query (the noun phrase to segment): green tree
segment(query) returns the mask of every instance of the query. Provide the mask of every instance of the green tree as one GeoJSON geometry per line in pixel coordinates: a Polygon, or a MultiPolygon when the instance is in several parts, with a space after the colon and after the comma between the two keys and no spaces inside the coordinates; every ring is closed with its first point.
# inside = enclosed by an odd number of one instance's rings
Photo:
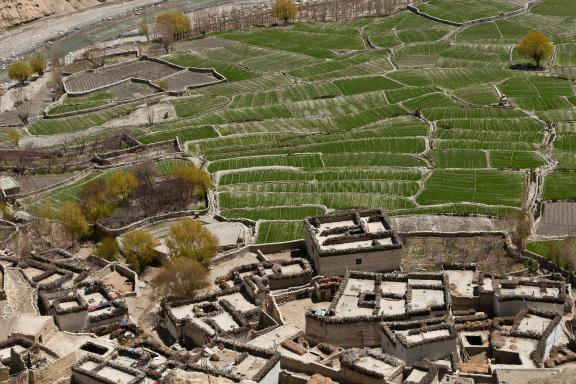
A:
{"type": "Polygon", "coordinates": [[[205,267],[196,261],[189,259],[180,258],[172,260],[164,266],[153,281],[155,293],[158,297],[165,297],[169,296],[179,298],[191,298],[195,297],[199,290],[203,289],[209,286],[208,272],[205,267]]]}
{"type": "Polygon", "coordinates": [[[550,39],[543,32],[530,32],[517,44],[517,49],[520,54],[534,60],[539,69],[542,61],[547,59],[553,54],[553,45],[550,39]]]}
{"type": "Polygon", "coordinates": [[[90,228],[86,218],[77,203],[72,202],[65,202],[59,207],[58,214],[58,219],[66,229],[72,238],[73,245],[75,245],[76,240],[84,236],[87,236],[90,232],[90,228]]]}
{"type": "Polygon", "coordinates": [[[218,240],[209,230],[204,227],[200,221],[184,218],[171,226],[168,236],[166,240],[166,244],[170,251],[173,258],[186,258],[195,260],[204,265],[208,265],[217,252],[218,246],[218,240]]]}
{"type": "Polygon", "coordinates": [[[117,260],[119,253],[119,247],[117,242],[114,237],[107,237],[100,241],[97,245],[94,251],[94,254],[99,257],[105,259],[109,261],[113,261],[117,260]]]}
{"type": "Polygon", "coordinates": [[[277,18],[284,21],[285,24],[287,24],[289,20],[296,18],[298,15],[298,8],[296,4],[291,0],[276,0],[272,7],[272,15],[277,18]]]}
{"type": "Polygon", "coordinates": [[[118,198],[122,201],[125,201],[129,196],[136,188],[138,184],[136,177],[130,172],[120,171],[116,171],[112,173],[108,185],[107,190],[109,195],[113,197],[118,198]]]}
{"type": "Polygon", "coordinates": [[[40,77],[43,75],[46,69],[46,62],[43,56],[39,55],[36,55],[30,59],[30,63],[29,64],[33,72],[37,73],[40,77]]]}
{"type": "Polygon", "coordinates": [[[32,69],[29,65],[25,63],[20,61],[16,61],[8,66],[8,75],[10,79],[18,81],[20,84],[24,84],[33,73],[32,69]]]}
{"type": "Polygon", "coordinates": [[[155,241],[152,235],[148,232],[144,230],[134,230],[125,234],[122,238],[122,250],[129,264],[139,273],[143,271],[145,267],[151,265],[155,260],[155,241]]]}

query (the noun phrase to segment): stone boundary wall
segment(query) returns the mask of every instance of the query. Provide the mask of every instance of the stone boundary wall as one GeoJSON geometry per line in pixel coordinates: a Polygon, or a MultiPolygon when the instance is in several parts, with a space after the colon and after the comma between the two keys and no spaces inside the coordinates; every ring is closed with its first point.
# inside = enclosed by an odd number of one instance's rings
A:
{"type": "MultiPolygon", "coordinates": [[[[96,272],[96,276],[100,277],[109,271],[112,272],[116,272],[126,278],[132,283],[134,288],[132,292],[121,293],[122,297],[136,297],[140,292],[140,288],[138,274],[127,266],[121,264],[117,262],[111,262],[113,263],[108,263],[100,270],[96,272]]],[[[106,261],[104,260],[92,255],[88,257],[92,260],[95,259],[106,261]]]]}
{"type": "Polygon", "coordinates": [[[32,198],[36,199],[40,199],[44,197],[43,194],[62,187],[73,184],[88,176],[93,172],[99,170],[108,170],[136,165],[145,162],[153,162],[165,159],[171,159],[171,158],[184,160],[187,158],[182,156],[181,148],[178,141],[172,140],[165,141],[149,144],[139,144],[136,146],[103,154],[103,159],[111,158],[136,151],[140,148],[152,148],[158,146],[166,145],[167,143],[174,142],[174,146],[177,151],[171,154],[161,155],[147,159],[108,165],[95,165],[93,164],[67,179],[60,182],[26,194],[17,194],[8,196],[10,199],[21,200],[23,204],[29,204],[28,200],[32,198]]]}
{"type": "Polygon", "coordinates": [[[0,265],[0,301],[5,300],[7,300],[7,296],[5,290],[6,281],[5,283],[6,278],[5,269],[5,268],[1,263],[0,265]]]}
{"type": "Polygon", "coordinates": [[[28,204],[27,200],[33,198],[36,200],[43,198],[42,194],[49,192],[56,188],[64,187],[70,184],[73,184],[79,181],[83,178],[89,176],[97,167],[93,165],[83,170],[60,182],[54,184],[26,194],[18,194],[12,195],[9,197],[18,200],[22,200],[22,204],[28,204]]]}
{"type": "MultiPolygon", "coordinates": [[[[88,69],[76,73],[66,78],[63,82],[63,86],[66,94],[76,96],[82,96],[92,92],[104,89],[114,85],[117,85],[131,78],[130,77],[116,82],[99,87],[94,88],[88,91],[76,92],[70,92],[67,87],[67,80],[72,78],[77,77],[81,74],[86,73],[92,73],[98,71],[98,69],[88,69]]],[[[166,62],[163,60],[150,58],[144,54],[136,59],[118,63],[112,64],[105,67],[108,68],[113,68],[124,65],[127,63],[136,62],[146,60],[154,61],[163,64],[165,64],[173,68],[182,70],[185,68],[171,63],[166,62]]]]}
{"type": "Polygon", "coordinates": [[[214,214],[214,219],[221,222],[238,222],[243,224],[249,227],[255,227],[255,226],[257,222],[253,220],[238,218],[227,218],[219,214],[214,214]]]}
{"type": "Polygon", "coordinates": [[[156,82],[168,79],[168,78],[179,75],[184,72],[189,71],[189,72],[208,73],[212,74],[217,80],[210,82],[201,84],[191,85],[187,86],[183,89],[175,91],[165,91],[171,96],[181,96],[185,94],[190,90],[224,83],[228,80],[224,76],[214,69],[212,68],[188,67],[182,71],[165,77],[160,79],[156,80],[156,82]]]}
{"type": "Polygon", "coordinates": [[[249,251],[253,252],[260,251],[264,254],[275,253],[291,249],[304,249],[305,245],[305,241],[302,239],[297,240],[287,241],[286,242],[270,243],[255,244],[248,247],[249,251]]]}
{"type": "MultiPolygon", "coordinates": [[[[129,49],[125,51],[119,51],[110,53],[105,55],[105,58],[113,57],[118,56],[123,56],[129,54],[133,54],[138,55],[139,53],[138,49],[129,49]]],[[[65,65],[66,66],[72,64],[77,61],[84,60],[92,61],[89,59],[84,58],[80,55],[79,57],[73,58],[73,59],[70,63],[65,65]]],[[[64,71],[62,72],[63,76],[70,76],[78,72],[68,72],[64,71]]],[[[123,44],[118,45],[110,47],[107,47],[107,49],[119,49],[117,48],[123,44]]],[[[89,48],[82,50],[82,53],[85,53],[88,49],[89,48]]],[[[113,63],[115,64],[110,64],[112,65],[117,64],[119,63],[113,63]]]]}
{"type": "Polygon", "coordinates": [[[119,228],[111,228],[99,223],[94,224],[94,229],[97,233],[105,235],[117,237],[123,233],[135,228],[157,223],[165,220],[195,215],[203,215],[208,213],[208,208],[200,210],[184,210],[158,214],[154,216],[147,217],[119,228]]]}
{"type": "MultiPolygon", "coordinates": [[[[186,67],[175,64],[162,59],[145,55],[141,55],[136,59],[107,66],[105,68],[111,68],[123,65],[127,63],[147,60],[168,66],[172,68],[180,70],[180,72],[154,80],[157,82],[166,78],[180,73],[185,70],[203,73],[210,72],[219,80],[209,83],[198,86],[192,85],[185,88],[184,92],[189,91],[187,90],[220,83],[227,81],[225,77],[214,69],[209,68],[191,67],[186,67]]],[[[66,84],[68,79],[79,76],[81,74],[89,72],[89,74],[98,70],[87,69],[76,73],[68,77],[63,83],[64,89],[66,94],[76,96],[81,96],[113,86],[120,84],[125,81],[130,80],[135,80],[148,81],[148,80],[134,78],[130,77],[104,86],[94,88],[88,91],[76,92],[70,92],[66,84]]],[[[153,85],[155,89],[160,89],[164,90],[157,85],[153,85]]],[[[174,95],[178,95],[180,93],[174,93],[174,95]]],[[[151,86],[152,81],[149,82],[151,86]]]]}
{"type": "Polygon", "coordinates": [[[148,85],[159,91],[159,93],[119,101],[115,100],[103,105],[95,107],[74,111],[55,114],[48,114],[49,110],[55,106],[63,105],[64,99],[60,99],[63,100],[49,105],[43,110],[43,119],[55,119],[76,116],[99,111],[118,106],[153,98],[161,96],[165,91],[161,88],[149,80],[136,78],[128,78],[118,83],[107,86],[101,90],[126,82],[131,82],[147,84],[148,85]]]}
{"type": "Polygon", "coordinates": [[[508,12],[503,12],[497,15],[471,20],[464,22],[456,22],[436,17],[423,12],[418,9],[417,6],[409,5],[406,8],[417,15],[418,15],[436,22],[453,26],[457,27],[477,25],[482,23],[491,22],[502,19],[519,15],[527,11],[529,6],[527,2],[524,6],[517,10],[512,11],[508,12]]]}

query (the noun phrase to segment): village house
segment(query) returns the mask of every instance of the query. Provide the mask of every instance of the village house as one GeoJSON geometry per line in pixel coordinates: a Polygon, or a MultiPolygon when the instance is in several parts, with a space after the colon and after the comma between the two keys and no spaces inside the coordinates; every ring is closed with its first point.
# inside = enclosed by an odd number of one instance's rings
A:
{"type": "Polygon", "coordinates": [[[402,242],[396,233],[391,227],[390,221],[381,210],[359,210],[323,216],[310,217],[304,218],[304,235],[307,252],[312,261],[317,272],[322,275],[344,275],[349,271],[383,272],[396,270],[400,268],[402,248],[402,242]]]}

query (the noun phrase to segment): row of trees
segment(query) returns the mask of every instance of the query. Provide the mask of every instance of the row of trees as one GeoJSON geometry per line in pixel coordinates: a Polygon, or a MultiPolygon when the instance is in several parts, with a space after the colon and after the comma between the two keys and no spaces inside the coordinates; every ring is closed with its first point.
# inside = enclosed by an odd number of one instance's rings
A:
{"type": "MultiPolygon", "coordinates": [[[[166,12],[157,16],[151,28],[149,21],[145,18],[138,23],[138,30],[141,35],[145,36],[149,42],[152,38],[156,38],[160,40],[166,52],[170,52],[173,48],[174,42],[191,36],[193,32],[191,20],[187,15],[181,12],[166,12]]],[[[271,11],[272,15],[286,23],[290,20],[295,18],[298,14],[298,6],[291,0],[276,0],[271,11]]]]}
{"type": "MultiPolygon", "coordinates": [[[[166,240],[166,244],[171,254],[171,260],[163,266],[154,282],[156,293],[160,296],[192,297],[198,290],[208,286],[208,276],[207,267],[217,252],[218,246],[217,238],[203,226],[200,221],[185,218],[178,221],[171,226],[166,240]]],[[[157,254],[155,250],[157,243],[152,234],[144,230],[135,230],[127,233],[122,237],[122,250],[129,265],[136,271],[140,273],[148,266],[157,264],[157,254]]],[[[96,246],[95,255],[112,261],[117,259],[120,254],[120,249],[115,238],[109,237],[104,239],[96,246]]]]}
{"type": "Polygon", "coordinates": [[[56,209],[51,203],[46,203],[39,207],[37,212],[38,216],[44,219],[57,221],[65,228],[74,246],[77,240],[90,234],[90,224],[110,218],[114,214],[121,216],[123,221],[131,221],[156,214],[160,211],[180,207],[194,197],[203,197],[214,186],[209,175],[204,171],[193,166],[181,164],[174,166],[171,177],[158,179],[156,171],[152,164],[145,164],[133,170],[116,170],[106,179],[101,177],[85,184],[81,187],[74,202],[66,202],[56,209]]]}
{"type": "MultiPolygon", "coordinates": [[[[165,241],[166,245],[170,252],[172,259],[187,259],[196,261],[204,266],[208,266],[216,253],[218,248],[218,241],[215,236],[204,227],[200,221],[185,218],[174,223],[170,228],[169,233],[165,241]]],[[[142,271],[146,267],[156,262],[156,254],[155,247],[158,245],[152,234],[144,230],[136,230],[126,233],[122,238],[122,242],[123,252],[129,264],[138,272],[142,271]]],[[[111,255],[110,248],[106,248],[108,253],[98,251],[98,255],[107,258],[111,255]]],[[[99,245],[101,248],[105,245],[99,245]]]]}
{"type": "Polygon", "coordinates": [[[182,12],[166,12],[157,16],[151,28],[147,19],[141,20],[138,25],[138,30],[140,34],[145,36],[149,42],[152,38],[156,38],[160,40],[166,52],[170,52],[173,48],[173,44],[174,42],[191,36],[192,30],[191,20],[182,12]]]}
{"type": "Polygon", "coordinates": [[[24,84],[33,73],[37,73],[40,77],[45,73],[46,69],[46,62],[43,56],[37,55],[31,58],[28,63],[21,61],[17,61],[9,65],[7,69],[8,75],[10,79],[18,81],[20,84],[24,84]]]}

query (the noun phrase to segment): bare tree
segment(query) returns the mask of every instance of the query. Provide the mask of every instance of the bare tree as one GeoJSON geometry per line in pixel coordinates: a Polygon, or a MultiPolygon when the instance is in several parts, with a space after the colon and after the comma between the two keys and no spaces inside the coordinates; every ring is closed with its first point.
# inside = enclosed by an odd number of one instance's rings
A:
{"type": "Polygon", "coordinates": [[[153,105],[148,104],[146,108],[146,115],[147,121],[149,126],[152,126],[154,123],[154,118],[155,110],[153,105]]]}
{"type": "Polygon", "coordinates": [[[16,90],[14,94],[14,98],[15,100],[14,105],[17,112],[19,118],[23,124],[27,124],[29,118],[31,107],[31,101],[26,97],[22,88],[21,87],[16,90]]]}
{"type": "Polygon", "coordinates": [[[167,22],[156,22],[156,34],[158,35],[161,42],[166,52],[170,53],[173,47],[174,39],[175,32],[174,27],[171,23],[167,22]]]}
{"type": "Polygon", "coordinates": [[[50,59],[51,70],[49,84],[54,93],[54,99],[59,99],[65,92],[63,81],[63,68],[64,64],[63,53],[61,49],[57,46],[52,52],[50,59]]]}
{"type": "Polygon", "coordinates": [[[89,49],[84,53],[84,57],[91,61],[94,69],[104,66],[106,58],[107,51],[106,48],[102,48],[94,47],[90,49],[89,49]]]}

